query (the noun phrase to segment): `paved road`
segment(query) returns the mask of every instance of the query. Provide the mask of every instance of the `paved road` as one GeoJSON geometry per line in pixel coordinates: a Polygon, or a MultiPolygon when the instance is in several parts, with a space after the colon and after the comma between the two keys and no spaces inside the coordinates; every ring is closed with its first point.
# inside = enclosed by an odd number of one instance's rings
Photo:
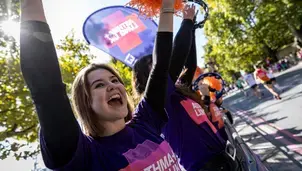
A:
{"type": "Polygon", "coordinates": [[[264,162],[270,170],[277,171],[297,171],[302,170],[302,62],[300,64],[278,75],[277,80],[283,89],[282,98],[280,101],[273,99],[272,95],[262,87],[264,94],[264,98],[260,100],[253,96],[245,97],[242,93],[238,93],[226,98],[224,104],[227,108],[231,110],[235,116],[236,120],[235,125],[236,129],[255,153],[259,154],[264,162]]]}

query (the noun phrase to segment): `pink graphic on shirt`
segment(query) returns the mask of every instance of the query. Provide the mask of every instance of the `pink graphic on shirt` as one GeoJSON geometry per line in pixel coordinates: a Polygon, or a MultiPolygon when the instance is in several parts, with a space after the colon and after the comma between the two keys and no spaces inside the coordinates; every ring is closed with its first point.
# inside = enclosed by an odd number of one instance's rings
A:
{"type": "Polygon", "coordinates": [[[212,118],[212,122],[217,123],[218,123],[218,128],[220,129],[224,127],[223,115],[220,109],[213,103],[211,103],[210,106],[210,110],[212,118]]]}
{"type": "Polygon", "coordinates": [[[206,114],[203,108],[196,102],[188,98],[186,98],[186,100],[181,101],[182,106],[184,107],[186,111],[189,115],[192,120],[197,124],[199,125],[204,123],[206,122],[211,128],[214,133],[218,132],[217,131],[217,130],[213,124],[211,123],[206,114]]]}
{"type": "Polygon", "coordinates": [[[121,169],[120,171],[181,171],[178,161],[176,156],[169,145],[165,140],[161,144],[157,144],[149,140],[147,140],[143,142],[144,143],[138,145],[135,149],[131,149],[127,151],[127,152],[123,154],[126,158],[128,160],[129,164],[126,168],[121,169]]]}

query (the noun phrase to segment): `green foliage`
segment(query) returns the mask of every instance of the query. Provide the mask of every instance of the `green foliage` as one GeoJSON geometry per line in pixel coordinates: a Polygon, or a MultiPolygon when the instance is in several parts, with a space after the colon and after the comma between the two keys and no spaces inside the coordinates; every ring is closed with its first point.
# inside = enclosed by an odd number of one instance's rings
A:
{"type": "Polygon", "coordinates": [[[214,60],[219,66],[219,70],[225,79],[231,82],[233,74],[242,70],[248,71],[252,70],[252,66],[256,61],[265,59],[266,57],[270,57],[276,60],[276,53],[279,48],[294,41],[294,37],[298,38],[301,36],[299,28],[301,28],[301,4],[296,1],[272,0],[261,1],[239,0],[208,0],[210,8],[210,18],[205,25],[205,33],[209,43],[204,48],[206,53],[205,56],[205,61],[214,60]]]}
{"type": "MultiPolygon", "coordinates": [[[[0,142],[8,138],[14,138],[18,140],[24,140],[29,143],[36,141],[37,137],[37,128],[38,124],[37,119],[32,103],[29,92],[23,80],[19,65],[19,54],[20,53],[16,52],[12,54],[8,52],[2,51],[0,54],[0,115],[1,113],[0,122],[0,127],[2,128],[0,132],[0,142]]],[[[10,145],[0,144],[0,158],[4,158],[8,155],[12,153],[16,156],[17,160],[21,156],[27,156],[33,152],[28,151],[24,151],[20,152],[17,150],[27,144],[21,144],[15,143],[10,145]]]]}
{"type": "Polygon", "coordinates": [[[88,44],[87,44],[83,41],[75,38],[74,33],[73,31],[62,40],[61,41],[60,45],[57,45],[57,50],[58,50],[62,53],[60,56],[59,61],[61,69],[63,80],[67,87],[68,92],[70,92],[73,80],[74,80],[76,76],[79,71],[90,63],[90,61],[96,58],[90,52],[88,44]]]}
{"type": "MultiPolygon", "coordinates": [[[[24,83],[20,69],[19,52],[19,48],[14,38],[5,34],[0,26],[0,117],[0,159],[4,159],[9,155],[13,155],[16,159],[25,158],[35,155],[37,153],[37,149],[29,150],[29,148],[22,148],[37,140],[37,128],[38,124],[28,89],[24,83]],[[19,140],[25,140],[18,143],[10,140],[12,139],[19,140]]],[[[0,24],[8,20],[15,21],[19,21],[19,0],[5,0],[0,2],[0,24]]]]}
{"type": "Polygon", "coordinates": [[[301,1],[299,2],[292,0],[267,0],[262,2],[261,2],[258,7],[257,11],[255,11],[255,15],[259,21],[259,23],[261,23],[268,28],[275,30],[279,28],[279,32],[283,32],[283,34],[287,34],[288,37],[289,32],[299,40],[302,41],[302,27],[301,29],[302,21],[302,5],[301,1]]]}

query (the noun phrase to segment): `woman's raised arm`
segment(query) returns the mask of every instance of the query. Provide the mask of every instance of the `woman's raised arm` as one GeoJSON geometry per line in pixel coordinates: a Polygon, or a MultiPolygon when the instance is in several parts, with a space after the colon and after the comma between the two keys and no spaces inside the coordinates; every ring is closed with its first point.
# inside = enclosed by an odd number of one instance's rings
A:
{"type": "Polygon", "coordinates": [[[192,30],[192,42],[189,55],[187,58],[186,62],[184,66],[186,69],[186,70],[180,81],[181,81],[182,84],[188,85],[188,86],[192,84],[193,77],[197,67],[197,63],[196,48],[195,31],[196,30],[192,30]]]}
{"type": "Polygon", "coordinates": [[[145,94],[145,99],[156,112],[160,114],[160,116],[166,121],[167,117],[164,111],[165,104],[166,98],[167,87],[169,72],[171,57],[172,50],[173,28],[174,1],[175,0],[163,0],[163,2],[159,20],[158,32],[156,37],[154,50],[153,57],[153,62],[152,67],[147,84],[145,94]]]}
{"type": "Polygon", "coordinates": [[[172,50],[172,56],[170,69],[169,73],[172,80],[175,83],[183,69],[183,67],[188,57],[192,42],[192,32],[194,25],[193,20],[195,12],[195,6],[193,5],[186,5],[183,11],[183,19],[184,19],[181,24],[181,26],[175,37],[172,50]]]}
{"type": "Polygon", "coordinates": [[[21,69],[26,83],[29,89],[36,108],[41,127],[40,138],[41,148],[43,156],[47,155],[52,161],[45,161],[46,166],[50,168],[57,168],[64,165],[70,161],[76,149],[80,130],[77,122],[73,114],[72,110],[61,76],[57,55],[48,24],[46,22],[43,6],[41,0],[21,0],[21,24],[20,47],[21,69]]]}

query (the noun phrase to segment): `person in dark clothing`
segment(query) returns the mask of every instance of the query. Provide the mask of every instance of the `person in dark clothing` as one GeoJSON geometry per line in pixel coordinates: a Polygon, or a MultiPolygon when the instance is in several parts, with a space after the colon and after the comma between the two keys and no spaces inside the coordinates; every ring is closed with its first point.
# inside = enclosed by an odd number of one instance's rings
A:
{"type": "Polygon", "coordinates": [[[147,82],[146,91],[132,119],[132,110],[128,101],[124,85],[120,77],[113,69],[106,65],[92,64],[83,69],[77,76],[73,84],[72,91],[73,108],[78,117],[84,130],[82,131],[75,117],[61,77],[58,60],[49,27],[46,21],[41,0],[23,0],[21,6],[21,41],[20,45],[21,69],[35,105],[41,127],[40,132],[40,144],[44,162],[47,167],[53,170],[84,171],[91,171],[140,170],[151,170],[168,157],[169,161],[162,170],[180,169],[175,155],[167,142],[160,137],[161,131],[168,119],[167,114],[164,109],[165,105],[165,99],[170,96],[167,91],[168,87],[168,74],[170,66],[173,34],[173,11],[174,0],[163,0],[153,57],[153,64],[147,82]]]}
{"type": "MultiPolygon", "coordinates": [[[[192,34],[192,30],[194,25],[192,21],[190,14],[186,14],[190,11],[188,10],[193,10],[193,8],[189,8],[187,5],[183,11],[183,13],[184,19],[181,24],[180,28],[175,37],[172,49],[172,56],[171,63],[173,67],[170,68],[170,75],[171,79],[175,82],[178,78],[177,78],[181,71],[188,55],[189,49],[190,51],[192,41],[191,40],[192,34]]],[[[138,72],[133,72],[133,79],[132,83],[135,88],[137,97],[138,99],[142,98],[140,96],[144,94],[147,83],[147,81],[152,65],[153,61],[152,60],[152,54],[150,54],[139,59],[136,63],[132,69],[138,72]]],[[[192,13],[194,11],[191,11],[191,15],[192,13]]]]}
{"type": "Polygon", "coordinates": [[[283,69],[284,70],[288,69],[287,63],[286,63],[284,59],[281,60],[281,65],[283,69]]]}
{"type": "MultiPolygon", "coordinates": [[[[187,171],[209,170],[213,171],[220,170],[237,171],[238,167],[231,158],[226,155],[224,151],[226,146],[226,142],[221,136],[213,124],[208,118],[206,108],[204,107],[210,98],[208,96],[204,96],[204,98],[193,91],[191,85],[197,65],[195,38],[195,30],[190,27],[190,32],[178,33],[174,41],[172,60],[169,72],[169,79],[168,86],[174,86],[169,96],[166,100],[166,106],[165,108],[169,116],[169,120],[162,132],[165,138],[170,144],[173,150],[180,159],[180,162],[187,171]],[[188,41],[191,43],[185,43],[183,47],[178,45],[188,41]],[[192,38],[188,35],[192,34],[192,38]],[[191,44],[189,48],[187,46],[191,44]]],[[[138,95],[142,95],[145,91],[146,79],[150,72],[150,66],[152,63],[152,55],[141,58],[134,66],[133,71],[133,85],[138,95]]],[[[186,20],[184,20],[181,27],[184,27],[186,20]]],[[[193,16],[191,16],[190,21],[192,23],[193,16]]]]}

